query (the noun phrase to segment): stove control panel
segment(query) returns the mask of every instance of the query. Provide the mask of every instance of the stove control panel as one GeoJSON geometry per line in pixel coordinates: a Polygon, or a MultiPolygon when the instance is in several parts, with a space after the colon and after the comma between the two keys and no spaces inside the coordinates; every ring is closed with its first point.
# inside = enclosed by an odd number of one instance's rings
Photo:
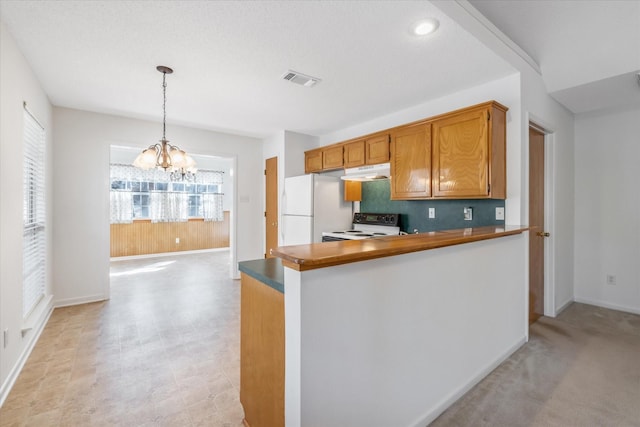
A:
{"type": "Polygon", "coordinates": [[[353,223],[357,224],[380,225],[397,227],[399,222],[399,214],[389,214],[367,213],[354,213],[353,223]]]}

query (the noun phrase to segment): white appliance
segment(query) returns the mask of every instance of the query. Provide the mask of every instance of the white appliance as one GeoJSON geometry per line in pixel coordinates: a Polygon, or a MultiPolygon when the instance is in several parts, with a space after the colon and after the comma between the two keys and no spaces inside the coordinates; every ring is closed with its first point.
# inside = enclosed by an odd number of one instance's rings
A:
{"type": "Polygon", "coordinates": [[[344,231],[330,231],[322,233],[322,242],[349,240],[357,240],[382,237],[400,234],[399,221],[400,214],[359,213],[354,213],[352,228],[344,231]]]}
{"type": "Polygon", "coordinates": [[[352,168],[345,169],[345,175],[341,177],[342,180],[355,181],[370,181],[382,179],[388,179],[390,175],[390,163],[384,163],[382,164],[368,165],[352,168]]]}
{"type": "Polygon", "coordinates": [[[351,215],[352,209],[351,202],[344,201],[344,187],[342,182],[338,177],[314,174],[286,178],[281,203],[282,212],[281,227],[282,246],[292,245],[318,243],[322,242],[322,232],[328,230],[349,228],[351,221],[351,215]]]}

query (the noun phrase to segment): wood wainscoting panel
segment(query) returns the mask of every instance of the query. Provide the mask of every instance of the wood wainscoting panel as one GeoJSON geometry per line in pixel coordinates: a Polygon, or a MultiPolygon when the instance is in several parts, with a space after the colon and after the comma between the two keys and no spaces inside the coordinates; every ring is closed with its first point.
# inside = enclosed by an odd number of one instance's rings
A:
{"type": "Polygon", "coordinates": [[[191,219],[186,222],[153,223],[149,220],[137,220],[130,224],[110,224],[110,257],[116,257],[153,254],[229,247],[229,231],[230,225],[229,211],[224,211],[224,221],[205,221],[201,219],[191,219]],[[176,239],[180,240],[176,244],[176,239]]]}

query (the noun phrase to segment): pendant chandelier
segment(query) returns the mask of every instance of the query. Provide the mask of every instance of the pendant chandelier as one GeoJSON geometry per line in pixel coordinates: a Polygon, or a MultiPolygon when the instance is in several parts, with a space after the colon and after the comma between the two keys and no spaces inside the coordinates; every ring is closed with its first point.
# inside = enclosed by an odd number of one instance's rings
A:
{"type": "Polygon", "coordinates": [[[175,180],[194,180],[197,171],[195,162],[192,157],[178,147],[170,144],[166,137],[166,74],[174,73],[171,68],[164,66],[156,66],[157,70],[163,74],[163,134],[160,143],[151,146],[141,152],[134,161],[132,165],[146,170],[154,168],[163,169],[170,172],[170,179],[175,180]]]}

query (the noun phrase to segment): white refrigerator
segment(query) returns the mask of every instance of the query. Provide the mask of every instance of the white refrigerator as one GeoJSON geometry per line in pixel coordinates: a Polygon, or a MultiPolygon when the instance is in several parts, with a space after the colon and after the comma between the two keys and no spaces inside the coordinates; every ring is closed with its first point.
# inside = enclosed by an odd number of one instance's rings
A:
{"type": "Polygon", "coordinates": [[[341,231],[351,229],[352,217],[352,211],[351,202],[344,201],[344,186],[342,181],[337,177],[313,174],[286,178],[281,201],[282,215],[281,228],[282,246],[315,243],[322,242],[322,231],[341,231]]]}

